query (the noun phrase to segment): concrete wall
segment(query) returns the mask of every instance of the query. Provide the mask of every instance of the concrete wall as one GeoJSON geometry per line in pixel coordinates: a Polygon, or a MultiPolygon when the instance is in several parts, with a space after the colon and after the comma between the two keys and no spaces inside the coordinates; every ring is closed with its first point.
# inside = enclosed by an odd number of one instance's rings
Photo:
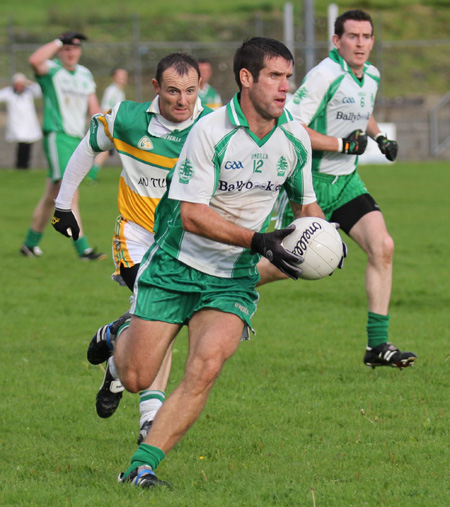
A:
{"type": "MultiPolygon", "coordinates": [[[[398,160],[409,161],[427,160],[433,158],[445,160],[450,160],[450,147],[445,150],[437,157],[433,157],[431,153],[430,138],[430,111],[438,101],[440,97],[426,97],[428,98],[406,99],[401,99],[390,101],[386,101],[382,104],[376,106],[374,114],[377,122],[395,123],[397,132],[397,140],[399,144],[399,151],[398,160]]],[[[441,121],[447,122],[447,128],[441,130],[449,132],[450,126],[450,110],[442,111],[441,121]]]]}

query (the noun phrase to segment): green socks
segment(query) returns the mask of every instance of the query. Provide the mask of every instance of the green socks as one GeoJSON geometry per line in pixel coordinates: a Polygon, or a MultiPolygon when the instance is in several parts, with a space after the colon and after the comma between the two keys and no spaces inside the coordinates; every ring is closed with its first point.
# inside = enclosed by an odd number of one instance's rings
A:
{"type": "Polygon", "coordinates": [[[96,181],[97,179],[98,174],[101,168],[101,167],[97,165],[93,165],[88,174],[88,178],[92,181],[96,181]]]}
{"type": "Polygon", "coordinates": [[[89,247],[89,244],[87,239],[85,235],[76,240],[74,243],[75,248],[79,256],[82,256],[89,247]]]}
{"type": "Polygon", "coordinates": [[[25,240],[25,245],[30,248],[34,247],[38,245],[43,235],[43,233],[34,231],[30,228],[27,233],[25,240]]]}
{"type": "Polygon", "coordinates": [[[368,312],[368,322],[367,326],[368,342],[369,347],[373,348],[379,345],[388,341],[389,315],[382,315],[370,312],[368,312]]]}
{"type": "Polygon", "coordinates": [[[142,443],[134,454],[131,459],[131,465],[124,474],[123,477],[125,478],[135,469],[140,466],[145,465],[149,465],[154,471],[159,464],[165,457],[165,453],[160,449],[156,447],[143,443],[142,443]]]}
{"type": "MultiPolygon", "coordinates": [[[[27,233],[24,243],[28,248],[32,248],[38,245],[44,233],[34,231],[30,228],[27,233]]],[[[83,236],[73,243],[75,247],[78,255],[81,256],[85,253],[85,251],[89,249],[89,244],[86,236],[83,236]]]]}

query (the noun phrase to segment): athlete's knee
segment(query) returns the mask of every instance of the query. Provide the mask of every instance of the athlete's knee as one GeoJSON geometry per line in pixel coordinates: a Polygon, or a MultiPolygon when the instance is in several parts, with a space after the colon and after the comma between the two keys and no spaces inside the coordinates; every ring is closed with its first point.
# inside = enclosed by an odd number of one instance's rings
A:
{"type": "Polygon", "coordinates": [[[388,234],[386,235],[384,242],[384,250],[385,256],[386,256],[392,259],[394,252],[394,241],[392,237],[388,234]]]}
{"type": "Polygon", "coordinates": [[[47,206],[49,206],[54,207],[55,203],[55,197],[52,195],[45,195],[43,199],[44,204],[47,206]]]}
{"type": "Polygon", "coordinates": [[[385,264],[391,263],[393,258],[394,250],[394,241],[392,237],[386,232],[383,236],[378,237],[376,241],[371,245],[370,253],[369,256],[376,262],[381,262],[385,264]]]}
{"type": "Polygon", "coordinates": [[[156,377],[157,372],[152,372],[148,370],[142,371],[132,367],[128,368],[119,369],[120,380],[126,390],[132,393],[137,393],[146,389],[151,385],[156,377]]]}
{"type": "Polygon", "coordinates": [[[152,363],[141,361],[143,354],[139,357],[136,357],[126,351],[124,347],[121,347],[120,339],[119,339],[114,353],[115,362],[120,379],[127,391],[134,393],[147,389],[155,379],[159,369],[159,365],[154,360],[152,363]]]}
{"type": "Polygon", "coordinates": [[[54,205],[54,201],[57,196],[58,195],[61,184],[61,180],[55,182],[55,181],[50,182],[48,186],[47,186],[44,194],[44,198],[47,202],[51,202],[53,206],[54,205]]]}
{"type": "Polygon", "coordinates": [[[218,377],[225,361],[226,360],[214,357],[205,358],[201,356],[189,361],[186,370],[185,380],[189,385],[191,391],[195,394],[199,394],[210,389],[213,385],[218,377]]]}

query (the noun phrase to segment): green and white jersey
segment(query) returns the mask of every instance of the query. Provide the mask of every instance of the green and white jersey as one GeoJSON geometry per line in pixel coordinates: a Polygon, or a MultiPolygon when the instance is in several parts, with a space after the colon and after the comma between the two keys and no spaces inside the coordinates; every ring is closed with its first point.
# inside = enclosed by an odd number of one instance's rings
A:
{"type": "Polygon", "coordinates": [[[203,89],[198,89],[198,95],[201,100],[203,106],[208,107],[212,109],[217,109],[223,105],[221,97],[217,91],[211,86],[207,83],[203,89]]]}
{"type": "Polygon", "coordinates": [[[63,132],[71,136],[83,138],[86,131],[86,118],[88,110],[88,100],[90,95],[95,93],[96,87],[92,74],[87,68],[78,64],[73,72],[65,69],[58,59],[47,61],[49,71],[44,76],[35,76],[42,89],[44,101],[44,112],[43,129],[44,133],[57,132],[63,132]]]}
{"type": "Polygon", "coordinates": [[[198,98],[191,118],[181,123],[168,122],[160,113],[158,95],[153,102],[139,103],[128,101],[121,102],[105,114],[93,115],[90,127],[89,144],[94,152],[107,151],[116,147],[123,167],[119,183],[118,205],[121,216],[153,233],[155,210],[166,189],[166,178],[169,171],[175,166],[183,145],[192,126],[201,116],[212,111],[202,107],[198,98]]]}
{"type": "MultiPolygon", "coordinates": [[[[365,65],[362,79],[357,79],[346,62],[341,58],[336,49],[333,49],[327,58],[322,61],[306,75],[301,85],[287,105],[294,118],[301,123],[322,134],[339,138],[347,137],[351,132],[357,129],[366,130],[369,119],[372,114],[380,78],[379,71],[367,61],[365,65]]],[[[352,173],[356,168],[358,159],[357,155],[350,155],[334,152],[313,150],[312,167],[314,171],[331,175],[344,175],[352,173]]]]}
{"type": "Polygon", "coordinates": [[[251,255],[250,251],[241,247],[224,244],[184,231],[181,222],[179,201],[206,204],[228,221],[251,230],[264,232],[268,226],[273,208],[281,188],[285,188],[291,200],[301,204],[309,204],[317,200],[312,186],[310,141],[306,130],[285,110],[273,130],[261,140],[251,132],[236,95],[228,105],[203,118],[193,127],[180,155],[179,161],[169,176],[170,185],[158,208],[155,230],[155,239],[162,249],[182,262],[204,273],[225,278],[236,278],[255,274],[259,255],[251,255]]]}
{"type": "Polygon", "coordinates": [[[125,92],[116,84],[112,82],[105,90],[102,99],[101,103],[101,107],[102,111],[106,112],[120,102],[125,101],[125,92]]]}

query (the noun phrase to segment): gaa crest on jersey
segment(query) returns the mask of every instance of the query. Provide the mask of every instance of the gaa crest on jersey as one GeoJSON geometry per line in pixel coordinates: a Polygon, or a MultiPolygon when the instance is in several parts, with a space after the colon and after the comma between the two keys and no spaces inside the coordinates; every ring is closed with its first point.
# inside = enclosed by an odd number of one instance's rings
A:
{"type": "Polygon", "coordinates": [[[281,156],[277,163],[277,174],[279,177],[283,177],[285,174],[288,167],[288,163],[285,157],[283,156],[281,156]]]}
{"type": "Polygon", "coordinates": [[[302,87],[300,87],[295,93],[293,99],[293,101],[295,104],[299,104],[308,94],[308,90],[306,88],[302,87]]]}
{"type": "Polygon", "coordinates": [[[188,184],[194,173],[194,169],[192,163],[187,159],[185,159],[181,165],[178,172],[179,172],[179,182],[182,184],[188,184]]]}
{"type": "Polygon", "coordinates": [[[148,151],[153,149],[153,144],[149,137],[145,136],[138,141],[137,148],[143,150],[148,151]]]}

